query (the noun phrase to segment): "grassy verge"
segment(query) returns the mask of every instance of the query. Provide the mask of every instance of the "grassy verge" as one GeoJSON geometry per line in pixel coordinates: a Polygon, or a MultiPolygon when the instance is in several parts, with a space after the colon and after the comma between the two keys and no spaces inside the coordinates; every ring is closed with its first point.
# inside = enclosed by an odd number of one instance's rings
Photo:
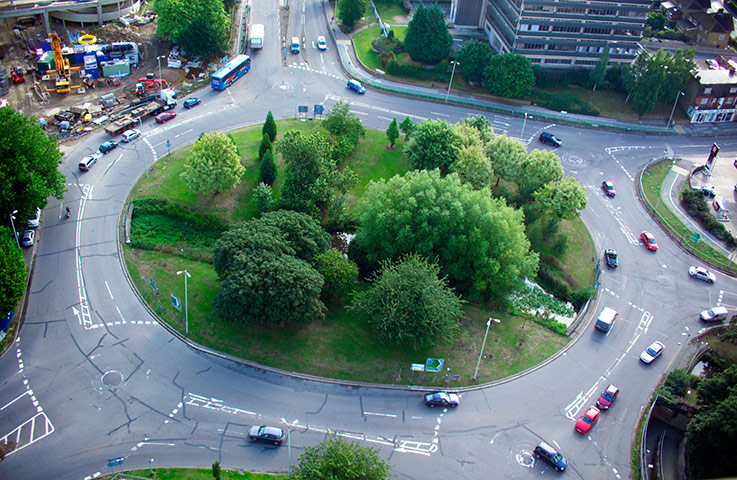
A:
{"type": "MultiPolygon", "coordinates": [[[[127,471],[127,474],[141,478],[156,480],[213,480],[212,469],[194,469],[178,468],[162,469],[153,468],[153,475],[150,469],[127,471]]],[[[222,469],[219,476],[223,480],[267,480],[286,479],[287,477],[283,475],[274,475],[258,473],[242,472],[222,469]]]]}
{"type": "Polygon", "coordinates": [[[667,202],[659,201],[662,184],[671,168],[671,161],[664,161],[653,164],[644,172],[642,180],[643,193],[651,205],[645,207],[654,212],[660,217],[665,228],[669,229],[673,237],[690,252],[708,262],[732,273],[737,274],[737,267],[722,254],[713,247],[702,241],[697,243],[692,240],[694,229],[689,225],[685,225],[669,208],[667,202]]]}
{"type": "Polygon", "coordinates": [[[566,253],[557,263],[557,265],[570,285],[572,290],[577,290],[584,287],[592,286],[594,278],[594,267],[592,256],[595,249],[593,240],[583,220],[580,217],[573,220],[567,220],[561,221],[559,232],[569,238],[568,247],[566,253]]]}
{"type": "MultiPolygon", "coordinates": [[[[352,38],[358,56],[361,62],[368,68],[372,70],[383,69],[376,54],[372,51],[371,46],[372,41],[381,34],[381,30],[378,25],[374,25],[354,34],[352,38]]],[[[407,32],[407,27],[392,27],[397,38],[403,41],[407,32]]]]}
{"type": "Polygon", "coordinates": [[[399,3],[395,3],[374,2],[379,15],[384,22],[391,24],[397,23],[406,25],[410,21],[410,17],[405,11],[399,3]]]}

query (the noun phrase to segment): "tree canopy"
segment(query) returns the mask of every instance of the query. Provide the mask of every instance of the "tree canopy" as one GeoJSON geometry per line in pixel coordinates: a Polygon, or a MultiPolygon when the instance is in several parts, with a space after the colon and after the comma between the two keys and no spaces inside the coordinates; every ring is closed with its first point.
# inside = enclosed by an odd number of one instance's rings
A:
{"type": "Polygon", "coordinates": [[[371,447],[365,447],[356,442],[347,441],[341,437],[329,435],[318,445],[305,447],[304,453],[300,456],[298,465],[294,467],[292,473],[288,476],[289,480],[385,480],[391,477],[391,466],[379,456],[378,449],[371,447]]]}
{"type": "Polygon", "coordinates": [[[487,66],[484,72],[484,86],[494,95],[511,98],[524,98],[529,96],[534,85],[535,80],[531,62],[524,55],[508,53],[506,54],[495,55],[490,58],[487,66]]]}
{"type": "Polygon", "coordinates": [[[560,181],[552,181],[548,183],[534,193],[535,199],[541,210],[548,213],[555,219],[571,219],[576,218],[581,210],[585,209],[587,202],[585,187],[572,177],[567,177],[560,181]]]}
{"type": "Polygon", "coordinates": [[[690,78],[692,78],[697,69],[694,59],[695,53],[693,49],[679,50],[672,54],[661,49],[653,55],[647,52],[643,52],[636,58],[628,72],[634,81],[634,87],[631,95],[633,108],[641,114],[652,111],[658,104],[675,101],[676,96],[679,92],[684,91],[690,78]]]}
{"type": "Polygon", "coordinates": [[[338,18],[339,18],[344,31],[352,31],[355,27],[356,22],[362,18],[367,7],[367,0],[338,0],[338,18]]]}
{"type": "Polygon", "coordinates": [[[350,249],[358,263],[373,269],[383,260],[396,260],[409,253],[418,253],[426,258],[437,259],[441,272],[459,292],[482,298],[500,298],[516,285],[521,277],[534,275],[537,265],[537,254],[530,252],[530,243],[525,235],[522,212],[509,207],[503,199],[493,198],[489,190],[474,190],[453,173],[443,178],[437,170],[431,171],[410,171],[405,175],[370,183],[357,209],[359,228],[350,249]]]}
{"type": "Polygon", "coordinates": [[[448,57],[453,40],[445,21],[445,16],[441,9],[436,4],[428,9],[420,2],[409,23],[407,33],[404,40],[404,48],[414,61],[431,64],[435,64],[448,57]]]}
{"type": "Polygon", "coordinates": [[[502,135],[493,139],[486,147],[486,153],[491,163],[494,173],[497,177],[497,186],[500,178],[516,184],[519,179],[523,164],[527,156],[527,151],[522,142],[515,138],[502,135]]]}
{"type": "Polygon", "coordinates": [[[558,182],[563,179],[564,171],[559,158],[555,153],[545,150],[541,150],[535,149],[523,160],[521,172],[517,181],[521,198],[531,198],[534,193],[545,185],[550,182],[558,182]]]}
{"type": "Polygon", "coordinates": [[[461,299],[447,286],[447,280],[441,277],[438,265],[429,261],[413,253],[393,262],[383,261],[379,272],[374,275],[372,287],[368,290],[357,293],[350,309],[366,313],[369,325],[376,331],[380,341],[401,345],[410,345],[416,350],[420,347],[427,347],[452,339],[458,328],[458,320],[463,314],[461,299]]]}
{"type": "Polygon", "coordinates": [[[262,127],[262,134],[267,134],[271,142],[275,141],[277,134],[277,126],[271,111],[269,111],[262,127]]]}
{"type": "Polygon", "coordinates": [[[272,151],[270,150],[265,152],[261,161],[259,165],[259,178],[260,182],[264,183],[272,187],[276,179],[277,171],[277,167],[275,163],[273,158],[272,151]]]}
{"type": "Polygon", "coordinates": [[[154,10],[158,17],[157,22],[157,33],[162,39],[174,41],[189,53],[207,58],[217,57],[226,53],[228,49],[230,28],[230,19],[226,14],[223,0],[192,0],[188,1],[174,0],[157,0],[153,6],[154,10]]]}
{"type": "Polygon", "coordinates": [[[239,184],[242,176],[245,172],[245,168],[241,165],[235,144],[228,135],[218,132],[212,132],[201,135],[190,151],[187,159],[184,164],[184,170],[180,175],[185,184],[193,191],[201,193],[217,193],[229,190],[239,184]]]}
{"type": "Polygon", "coordinates": [[[350,106],[348,102],[341,100],[334,105],[321,125],[326,131],[330,133],[331,142],[333,146],[332,158],[337,161],[342,160],[352,154],[361,139],[365,134],[365,129],[356,115],[350,112],[350,106]]]}
{"type": "Polygon", "coordinates": [[[390,124],[386,131],[386,135],[390,142],[390,146],[393,148],[397,139],[399,136],[399,130],[398,123],[395,117],[390,124]]]}
{"type": "Polygon", "coordinates": [[[62,198],[65,191],[65,179],[59,170],[62,154],[54,140],[48,138],[40,127],[37,119],[23,115],[9,107],[1,107],[0,112],[0,166],[0,212],[7,223],[10,214],[17,210],[14,216],[21,221],[15,224],[21,229],[26,220],[35,216],[37,206],[42,209],[46,206],[48,197],[62,198]]]}
{"type": "Polygon", "coordinates": [[[4,318],[6,314],[15,310],[16,306],[23,294],[25,286],[26,269],[21,249],[17,248],[12,231],[8,228],[4,226],[0,226],[0,318],[4,318]]]}
{"type": "Polygon", "coordinates": [[[324,280],[323,295],[326,298],[343,296],[349,294],[356,286],[358,282],[358,268],[355,262],[347,258],[339,251],[335,249],[330,249],[325,252],[316,255],[313,260],[313,266],[322,276],[324,280]]]}
{"type": "Polygon", "coordinates": [[[455,55],[455,59],[459,62],[460,69],[465,79],[470,82],[481,83],[484,78],[484,72],[494,52],[488,43],[475,40],[470,40],[463,43],[463,44],[455,55]]]}
{"type": "Polygon", "coordinates": [[[404,148],[404,153],[409,159],[413,168],[429,170],[439,168],[442,174],[448,174],[451,165],[458,159],[458,152],[461,146],[461,139],[449,123],[443,120],[426,120],[416,126],[409,141],[404,148]]]}

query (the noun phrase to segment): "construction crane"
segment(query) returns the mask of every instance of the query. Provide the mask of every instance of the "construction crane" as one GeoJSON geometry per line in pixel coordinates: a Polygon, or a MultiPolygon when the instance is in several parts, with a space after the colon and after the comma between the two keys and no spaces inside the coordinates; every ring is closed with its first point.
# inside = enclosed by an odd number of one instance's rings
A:
{"type": "Polygon", "coordinates": [[[70,67],[69,62],[62,54],[61,43],[59,36],[54,32],[50,32],[51,47],[56,69],[47,71],[46,74],[51,74],[56,73],[55,89],[45,89],[48,92],[66,93],[73,89],[78,89],[82,87],[82,85],[70,85],[70,79],[71,71],[80,70],[81,67],[70,67]]]}

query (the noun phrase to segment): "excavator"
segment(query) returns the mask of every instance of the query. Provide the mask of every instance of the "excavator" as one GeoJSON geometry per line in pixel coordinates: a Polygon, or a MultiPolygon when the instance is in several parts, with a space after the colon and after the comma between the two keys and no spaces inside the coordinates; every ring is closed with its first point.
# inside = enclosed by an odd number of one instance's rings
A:
{"type": "Polygon", "coordinates": [[[70,90],[82,88],[82,85],[70,85],[70,79],[71,71],[81,70],[81,67],[70,67],[69,62],[62,54],[61,43],[59,36],[54,32],[50,32],[51,47],[56,69],[47,71],[46,74],[51,74],[56,73],[55,89],[46,89],[47,92],[68,93],[70,90]]]}

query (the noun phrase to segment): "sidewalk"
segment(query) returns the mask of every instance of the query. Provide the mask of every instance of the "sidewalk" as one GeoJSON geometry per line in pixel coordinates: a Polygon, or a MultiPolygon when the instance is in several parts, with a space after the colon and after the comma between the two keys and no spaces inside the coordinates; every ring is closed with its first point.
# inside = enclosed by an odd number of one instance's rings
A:
{"type": "Polygon", "coordinates": [[[526,113],[528,118],[553,122],[597,128],[606,128],[623,131],[632,131],[660,135],[712,136],[723,135],[737,135],[737,121],[726,124],[680,124],[670,129],[662,120],[643,120],[635,122],[609,118],[557,112],[535,106],[518,106],[485,100],[469,95],[463,95],[452,92],[448,96],[445,90],[435,89],[407,84],[380,76],[364,68],[357,56],[350,36],[342,32],[337,26],[333,11],[329,3],[325,3],[325,11],[331,34],[337,45],[340,62],[346,75],[356,79],[368,86],[378,90],[443,103],[448,103],[486,110],[499,113],[523,117],[526,113]]]}

